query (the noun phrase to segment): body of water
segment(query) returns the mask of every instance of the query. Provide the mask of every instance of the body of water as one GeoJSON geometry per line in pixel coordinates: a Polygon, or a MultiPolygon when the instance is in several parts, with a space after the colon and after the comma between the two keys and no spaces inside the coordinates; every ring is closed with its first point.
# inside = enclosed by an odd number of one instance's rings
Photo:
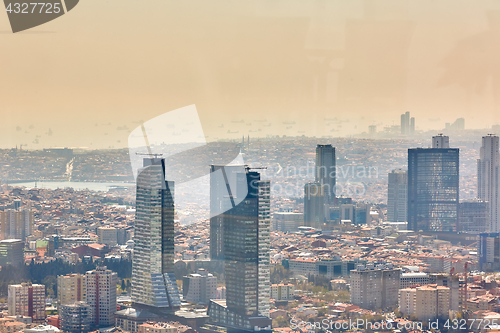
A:
{"type": "Polygon", "coordinates": [[[38,182],[31,182],[15,183],[9,184],[9,186],[35,188],[53,189],[72,188],[76,190],[84,190],[86,189],[94,191],[108,191],[111,187],[123,186],[128,187],[135,186],[135,183],[105,182],[67,182],[45,181],[40,181],[38,182]]]}

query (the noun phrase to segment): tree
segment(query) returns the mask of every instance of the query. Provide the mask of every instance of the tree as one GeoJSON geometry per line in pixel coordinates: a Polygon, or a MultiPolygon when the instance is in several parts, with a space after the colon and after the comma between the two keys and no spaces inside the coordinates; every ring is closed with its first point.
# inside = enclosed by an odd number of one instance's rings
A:
{"type": "Polygon", "coordinates": [[[123,278],[121,281],[121,288],[122,292],[125,292],[126,290],[126,286],[125,281],[123,278]]]}

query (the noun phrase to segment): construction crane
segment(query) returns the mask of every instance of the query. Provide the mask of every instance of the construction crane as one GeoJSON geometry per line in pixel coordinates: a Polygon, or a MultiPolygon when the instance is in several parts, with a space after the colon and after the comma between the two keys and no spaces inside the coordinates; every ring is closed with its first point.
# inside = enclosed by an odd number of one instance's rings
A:
{"type": "Polygon", "coordinates": [[[246,164],[245,168],[247,171],[252,170],[258,170],[267,169],[267,167],[251,167],[247,165],[246,164]]]}

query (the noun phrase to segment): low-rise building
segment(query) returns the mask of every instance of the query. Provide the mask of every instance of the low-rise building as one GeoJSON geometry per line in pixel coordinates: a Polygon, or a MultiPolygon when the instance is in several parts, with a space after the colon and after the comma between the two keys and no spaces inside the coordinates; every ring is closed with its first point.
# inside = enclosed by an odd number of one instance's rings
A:
{"type": "Polygon", "coordinates": [[[278,301],[286,301],[293,300],[295,295],[295,286],[292,284],[272,284],[271,287],[271,299],[274,299],[278,301]]]}

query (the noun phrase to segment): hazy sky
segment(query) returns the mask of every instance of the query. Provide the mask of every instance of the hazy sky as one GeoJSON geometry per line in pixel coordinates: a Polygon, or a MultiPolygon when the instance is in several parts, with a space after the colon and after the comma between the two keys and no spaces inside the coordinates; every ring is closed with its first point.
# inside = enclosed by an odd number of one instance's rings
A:
{"type": "Polygon", "coordinates": [[[304,135],[349,135],[367,130],[368,125],[385,126],[399,123],[399,114],[409,110],[416,119],[417,129],[438,129],[460,117],[466,117],[466,128],[484,128],[500,122],[500,1],[440,0],[253,0],[249,1],[175,0],[83,0],[71,12],[49,23],[22,33],[12,34],[6,13],[0,14],[0,147],[11,147],[21,143],[32,149],[52,146],[123,147],[131,130],[150,118],[187,105],[196,104],[207,139],[275,134],[304,135]]]}

